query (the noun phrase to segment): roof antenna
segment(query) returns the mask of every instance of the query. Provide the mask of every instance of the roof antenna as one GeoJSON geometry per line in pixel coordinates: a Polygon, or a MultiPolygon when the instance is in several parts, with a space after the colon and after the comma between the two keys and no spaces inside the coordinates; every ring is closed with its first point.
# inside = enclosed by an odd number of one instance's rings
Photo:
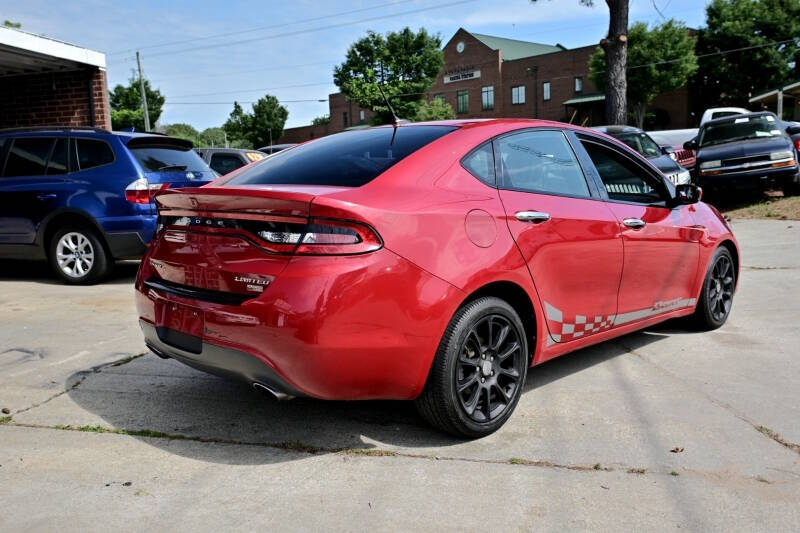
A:
{"type": "Polygon", "coordinates": [[[379,90],[383,99],[390,111],[392,115],[393,119],[393,125],[396,129],[402,122],[402,121],[396,114],[389,100],[386,96],[382,88],[382,84],[376,83],[379,90]]]}

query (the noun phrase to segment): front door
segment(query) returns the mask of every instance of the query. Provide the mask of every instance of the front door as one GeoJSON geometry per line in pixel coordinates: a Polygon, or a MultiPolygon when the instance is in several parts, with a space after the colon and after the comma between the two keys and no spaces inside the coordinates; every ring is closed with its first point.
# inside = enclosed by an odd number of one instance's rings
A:
{"type": "Polygon", "coordinates": [[[688,204],[670,208],[670,194],[665,180],[640,164],[621,150],[599,139],[583,136],[581,141],[608,196],[607,204],[619,223],[624,247],[624,268],[619,293],[618,311],[615,325],[620,325],[681,308],[690,307],[695,304],[693,293],[698,270],[700,230],[695,227],[691,212],[695,208],[688,204]]]}
{"type": "Polygon", "coordinates": [[[610,329],[617,310],[617,293],[622,272],[623,250],[616,219],[586,180],[574,152],[562,131],[537,129],[518,132],[503,136],[494,141],[499,191],[506,213],[507,224],[527,264],[546,316],[547,325],[552,341],[565,342],[610,329]]]}

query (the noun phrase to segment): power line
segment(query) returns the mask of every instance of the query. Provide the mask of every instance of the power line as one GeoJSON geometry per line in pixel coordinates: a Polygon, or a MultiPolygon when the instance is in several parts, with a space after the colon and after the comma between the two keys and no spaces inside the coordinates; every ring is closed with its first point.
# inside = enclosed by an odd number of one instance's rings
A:
{"type": "Polygon", "coordinates": [[[205,96],[214,96],[253,92],[260,92],[283,89],[294,88],[299,88],[316,86],[327,85],[331,85],[333,82],[322,82],[320,83],[313,83],[289,85],[251,89],[246,89],[212,93],[206,93],[172,96],[169,98],[183,98],[205,96]]]}
{"type": "Polygon", "coordinates": [[[255,27],[248,29],[198,37],[177,41],[165,42],[107,53],[108,56],[132,52],[138,50],[142,50],[187,43],[197,41],[250,33],[262,30],[311,22],[378,9],[407,2],[407,0],[396,0],[383,4],[320,16],[316,17],[263,26],[255,27]]]}
{"type": "Polygon", "coordinates": [[[217,73],[204,73],[156,79],[151,81],[152,84],[156,83],[181,79],[189,79],[207,77],[220,77],[259,72],[278,70],[283,70],[307,67],[312,66],[329,65],[336,62],[334,59],[330,61],[323,61],[312,63],[293,65],[286,65],[271,67],[267,67],[256,69],[217,73]]]}
{"type": "Polygon", "coordinates": [[[479,0],[459,0],[452,2],[423,8],[419,8],[385,15],[379,15],[358,20],[326,25],[302,30],[296,30],[267,36],[263,36],[222,43],[212,44],[195,47],[149,54],[148,58],[177,54],[201,50],[221,48],[260,41],[269,40],[298,35],[311,33],[369,22],[424,12],[475,2],[479,0]]]}
{"type": "MultiPolygon", "coordinates": [[[[168,100],[165,102],[165,106],[170,105],[234,105],[235,103],[242,104],[254,104],[258,101],[227,101],[205,102],[172,102],[168,100]]],[[[324,103],[329,101],[326,99],[299,99],[295,100],[280,100],[277,102],[281,104],[294,103],[309,103],[307,102],[324,103]]]]}

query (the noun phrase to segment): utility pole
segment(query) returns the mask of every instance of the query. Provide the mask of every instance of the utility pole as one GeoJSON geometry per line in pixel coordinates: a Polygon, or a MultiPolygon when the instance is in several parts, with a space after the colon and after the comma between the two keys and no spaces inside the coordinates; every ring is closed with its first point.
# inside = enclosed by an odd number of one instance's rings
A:
{"type": "Polygon", "coordinates": [[[138,70],[141,96],[143,108],[144,123],[145,127],[145,131],[150,132],[150,127],[148,109],[145,90],[144,80],[142,74],[140,54],[137,50],[136,55],[138,70]]]}
{"type": "Polygon", "coordinates": [[[269,144],[271,147],[273,143],[272,136],[272,132],[271,127],[268,128],[269,132],[269,144]]]}

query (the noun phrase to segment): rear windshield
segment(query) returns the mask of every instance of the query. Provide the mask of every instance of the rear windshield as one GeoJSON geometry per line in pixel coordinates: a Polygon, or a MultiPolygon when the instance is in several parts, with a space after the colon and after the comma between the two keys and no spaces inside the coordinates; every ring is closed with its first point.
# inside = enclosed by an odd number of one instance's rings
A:
{"type": "Polygon", "coordinates": [[[130,148],[131,151],[146,172],[171,171],[196,171],[200,172],[209,170],[199,155],[192,148],[184,148],[173,146],[166,147],[148,146],[130,148]]]}
{"type": "Polygon", "coordinates": [[[366,184],[405,157],[431,142],[454,130],[454,126],[437,126],[391,127],[373,128],[353,131],[327,136],[311,143],[280,152],[227,182],[233,185],[256,184],[290,184],[323,185],[357,187],[366,184]]]}

